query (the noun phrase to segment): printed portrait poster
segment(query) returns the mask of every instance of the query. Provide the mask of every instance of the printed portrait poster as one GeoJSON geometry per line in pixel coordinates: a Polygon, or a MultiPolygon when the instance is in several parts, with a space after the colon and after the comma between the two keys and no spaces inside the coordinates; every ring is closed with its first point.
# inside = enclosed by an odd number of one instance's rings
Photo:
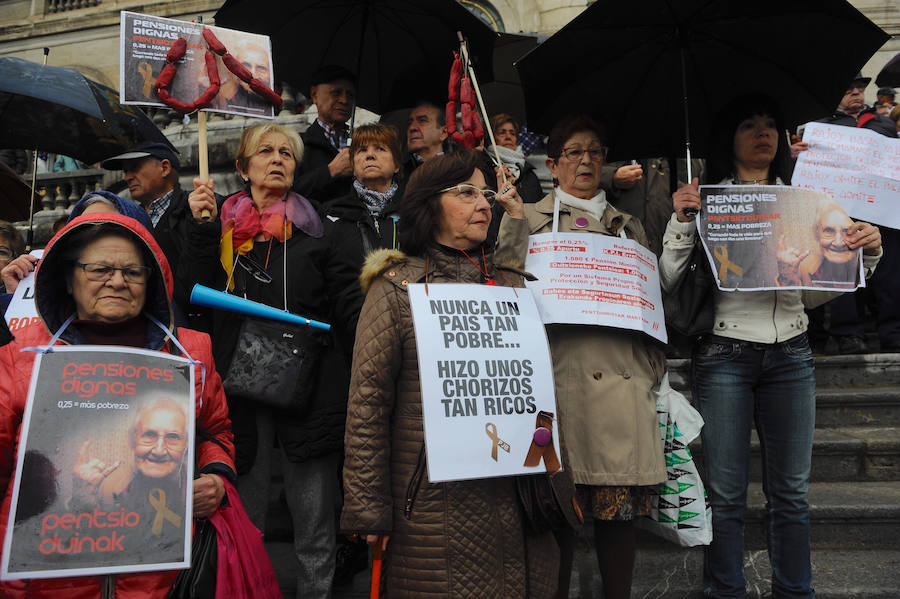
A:
{"type": "Polygon", "coordinates": [[[533,293],[544,323],[559,323],[597,325],[642,331],[666,344],[667,338],[656,255],[636,241],[621,237],[584,233],[558,233],[531,234],[524,269],[536,276],[537,281],[527,281],[526,285],[533,293]]]}
{"type": "Polygon", "coordinates": [[[698,230],[719,288],[725,290],[770,290],[794,288],[839,291],[850,291],[865,285],[860,248],[852,251],[846,243],[852,221],[842,206],[826,193],[785,186],[758,185],[754,186],[700,186],[701,210],[699,215],[698,230]]]}
{"type": "Polygon", "coordinates": [[[4,579],[56,577],[176,569],[190,566],[194,429],[193,369],[187,359],[159,352],[120,347],[94,346],[59,346],[36,356],[17,454],[17,465],[10,514],[4,541],[2,575],[4,579]]]}
{"type": "MultiPolygon", "coordinates": [[[[32,271],[29,275],[22,279],[15,291],[5,314],[7,326],[14,335],[16,331],[40,320],[34,301],[34,291],[35,271],[32,271]]],[[[30,255],[40,259],[43,253],[43,249],[31,251],[30,255]]]]}
{"type": "MultiPolygon", "coordinates": [[[[164,66],[166,54],[179,36],[187,41],[187,51],[168,90],[173,98],[186,103],[191,103],[204,93],[209,85],[205,59],[207,44],[202,35],[202,27],[208,27],[236,60],[248,69],[254,77],[274,90],[274,76],[270,41],[267,36],[136,13],[121,11],[120,56],[120,101],[124,104],[166,106],[157,97],[154,85],[164,66]]],[[[274,107],[228,69],[217,54],[216,59],[221,86],[217,95],[205,110],[261,118],[274,118],[274,107]]]]}
{"type": "Polygon", "coordinates": [[[546,442],[539,446],[534,440],[539,413],[556,414],[554,383],[549,348],[543,324],[531,294],[527,289],[471,284],[432,284],[412,284],[408,287],[417,343],[429,482],[438,482],[547,472],[545,463],[561,456],[555,419],[550,426],[552,439],[536,437],[546,442]]]}

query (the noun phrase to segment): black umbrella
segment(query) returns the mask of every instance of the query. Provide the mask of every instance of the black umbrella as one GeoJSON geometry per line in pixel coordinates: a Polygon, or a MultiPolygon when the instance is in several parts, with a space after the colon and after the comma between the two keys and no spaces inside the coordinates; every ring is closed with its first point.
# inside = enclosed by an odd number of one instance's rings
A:
{"type": "Polygon", "coordinates": [[[0,160],[0,220],[14,222],[28,219],[30,214],[29,201],[30,195],[32,203],[31,210],[41,210],[40,197],[37,193],[31,193],[31,186],[18,174],[3,162],[0,160]]]}
{"type": "Polygon", "coordinates": [[[94,163],[116,154],[141,141],[149,140],[170,143],[151,120],[139,108],[120,104],[115,90],[88,79],[73,69],[43,65],[17,58],[0,58],[0,148],[37,149],[77,158],[86,163],[94,163]]]}
{"type": "Polygon", "coordinates": [[[683,155],[686,141],[693,142],[696,154],[707,151],[712,118],[728,101],[744,93],[765,93],[779,100],[787,124],[794,125],[830,114],[860,67],[889,37],[845,0],[757,0],[738,2],[715,0],[645,0],[637,11],[633,5],[616,0],[598,1],[517,63],[525,94],[529,129],[547,132],[562,115],[584,111],[602,120],[607,125],[612,159],[683,155]]]}
{"type": "Polygon", "coordinates": [[[423,98],[438,103],[446,101],[448,80],[453,50],[459,47],[456,31],[461,31],[468,41],[469,50],[482,83],[492,80],[491,54],[497,34],[454,0],[228,0],[215,15],[215,24],[271,36],[277,77],[293,84],[304,93],[308,93],[310,77],[322,65],[339,65],[357,74],[357,105],[379,113],[410,106],[423,98]]]}
{"type": "Polygon", "coordinates": [[[882,87],[900,87],[900,53],[897,53],[880,71],[875,80],[877,86],[882,87]]]}

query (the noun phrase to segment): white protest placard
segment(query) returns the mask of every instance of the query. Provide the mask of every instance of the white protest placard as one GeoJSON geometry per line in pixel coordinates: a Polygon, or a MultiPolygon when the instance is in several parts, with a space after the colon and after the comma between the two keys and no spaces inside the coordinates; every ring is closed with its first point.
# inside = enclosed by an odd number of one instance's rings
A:
{"type": "MultiPolygon", "coordinates": [[[[556,413],[552,364],[544,327],[531,294],[527,289],[468,284],[432,284],[409,284],[409,295],[416,334],[429,480],[433,482],[473,479],[546,472],[543,459],[533,466],[524,465],[534,442],[537,418],[540,412],[556,413]]],[[[556,456],[560,456],[558,436],[554,427],[551,443],[556,456]]]]}
{"type": "Polygon", "coordinates": [[[167,353],[116,346],[55,346],[51,352],[36,356],[18,446],[14,485],[2,556],[2,579],[48,578],[188,568],[190,564],[194,435],[194,369],[189,359],[167,353]]]}
{"type": "MultiPolygon", "coordinates": [[[[35,270],[20,281],[15,291],[5,314],[7,325],[10,331],[15,335],[15,331],[40,320],[34,301],[34,292],[35,270]]],[[[31,251],[30,255],[40,259],[43,253],[43,249],[31,251]]]]}
{"type": "Polygon", "coordinates": [[[792,178],[792,184],[797,187],[825,192],[839,202],[852,218],[900,229],[900,213],[897,209],[897,202],[900,197],[900,139],[890,138],[867,129],[819,123],[808,123],[805,127],[803,140],[809,143],[809,150],[800,153],[792,178]]]}
{"type": "Polygon", "coordinates": [[[598,325],[642,331],[664,343],[667,339],[658,270],[657,258],[652,252],[635,241],[619,237],[581,233],[543,233],[530,236],[525,269],[536,276],[539,280],[526,282],[527,287],[533,292],[544,323],[557,323],[598,325]]]}
{"type": "MultiPolygon", "coordinates": [[[[200,97],[209,86],[205,55],[207,44],[202,35],[203,28],[208,27],[236,60],[256,78],[270,88],[274,87],[273,65],[270,40],[267,36],[144,14],[122,11],[120,25],[120,101],[124,104],[166,106],[159,99],[154,86],[166,63],[166,54],[178,38],[184,38],[187,43],[186,55],[178,64],[179,68],[168,89],[173,99],[189,104],[200,97]]],[[[225,66],[222,57],[216,56],[215,60],[221,85],[218,93],[205,110],[261,118],[274,118],[274,107],[225,66]]]]}

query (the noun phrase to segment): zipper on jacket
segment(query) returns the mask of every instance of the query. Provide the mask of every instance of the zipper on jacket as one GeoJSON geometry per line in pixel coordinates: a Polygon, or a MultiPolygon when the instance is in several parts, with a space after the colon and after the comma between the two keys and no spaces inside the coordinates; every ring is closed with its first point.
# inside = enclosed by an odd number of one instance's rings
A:
{"type": "Polygon", "coordinates": [[[773,320],[773,326],[775,330],[775,336],[774,334],[775,343],[779,343],[779,334],[777,326],[777,312],[778,294],[777,296],[778,290],[774,291],[773,314],[772,318],[773,320]]]}
{"type": "Polygon", "coordinates": [[[421,485],[425,464],[425,444],[423,443],[420,450],[416,466],[408,485],[404,510],[404,515],[407,520],[410,520],[415,500],[421,485]]]}
{"type": "Polygon", "coordinates": [[[115,595],[115,575],[110,574],[103,576],[101,584],[101,599],[114,599],[115,595]]]}

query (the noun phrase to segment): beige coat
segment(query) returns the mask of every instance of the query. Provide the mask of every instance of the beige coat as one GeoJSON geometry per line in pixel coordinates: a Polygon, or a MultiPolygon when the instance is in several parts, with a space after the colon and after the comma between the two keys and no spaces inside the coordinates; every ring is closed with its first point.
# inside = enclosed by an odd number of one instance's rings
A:
{"type": "MultiPolygon", "coordinates": [[[[616,486],[649,485],[665,481],[666,473],[654,396],[650,388],[658,383],[665,369],[664,353],[643,333],[598,326],[572,325],[548,325],[547,330],[554,366],[554,373],[561,437],[567,448],[568,463],[577,484],[616,486]]],[[[505,216],[501,225],[496,257],[498,261],[524,267],[528,235],[552,231],[553,197],[551,193],[538,203],[525,206],[526,219],[522,220],[505,216]]],[[[559,232],[587,232],[615,236],[624,228],[626,236],[646,246],[646,237],[638,220],[608,205],[600,221],[580,209],[560,205],[559,232]],[[587,227],[576,227],[574,223],[580,217],[587,218],[587,227]]]]}
{"type": "MultiPolygon", "coordinates": [[[[344,476],[345,499],[341,518],[341,530],[366,534],[390,534],[383,578],[389,597],[517,599],[553,597],[557,583],[558,550],[551,534],[535,535],[526,532],[513,477],[437,483],[428,482],[425,452],[417,346],[406,285],[425,282],[426,261],[391,250],[380,250],[367,257],[361,279],[366,296],[356,336],[346,430],[344,476]]],[[[428,251],[428,283],[481,283],[481,272],[459,252],[428,251]]],[[[521,275],[507,270],[496,281],[521,286],[521,275]]],[[[488,269],[496,272],[488,254],[488,269]]]]}

